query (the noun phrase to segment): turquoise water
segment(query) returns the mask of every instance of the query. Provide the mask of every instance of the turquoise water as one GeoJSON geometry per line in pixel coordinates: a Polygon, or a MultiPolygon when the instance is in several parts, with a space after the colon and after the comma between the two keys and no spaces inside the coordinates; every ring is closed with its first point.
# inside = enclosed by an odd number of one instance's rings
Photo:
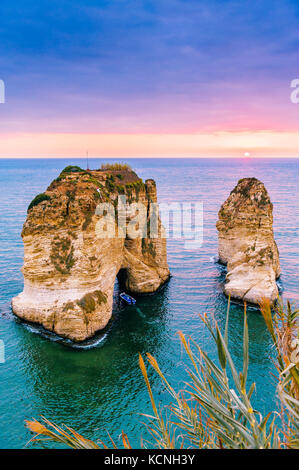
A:
{"type": "MultiPolygon", "coordinates": [[[[138,353],[149,352],[154,355],[174,386],[182,388],[186,375],[184,368],[184,357],[176,333],[179,329],[191,335],[214,357],[214,346],[198,317],[198,313],[214,314],[222,326],[225,320],[226,300],[221,291],[221,284],[224,278],[223,269],[214,261],[217,254],[217,234],[215,226],[219,207],[240,178],[254,175],[265,183],[274,206],[274,230],[280,253],[282,272],[280,283],[285,297],[297,300],[299,281],[299,234],[298,179],[299,161],[284,159],[263,160],[243,159],[134,159],[130,163],[142,178],[154,178],[157,182],[159,202],[204,202],[204,244],[199,250],[185,250],[183,240],[168,240],[168,261],[173,276],[167,286],[160,293],[138,299],[138,308],[130,307],[120,309],[116,299],[114,307],[115,320],[107,334],[100,336],[97,347],[87,350],[71,349],[36,334],[14,319],[10,307],[10,299],[22,290],[23,281],[20,269],[22,265],[23,249],[20,233],[28,204],[36,194],[42,192],[66,165],[73,163],[85,166],[85,161],[65,159],[43,160],[0,160],[1,203],[0,234],[0,338],[5,344],[5,363],[0,365],[0,448],[21,448],[31,438],[24,426],[24,420],[42,415],[59,423],[64,422],[90,438],[106,438],[106,429],[117,439],[123,428],[135,446],[139,446],[141,434],[146,437],[138,412],[150,412],[150,405],[144,383],[138,368],[138,353]]],[[[249,380],[256,382],[258,392],[254,397],[255,406],[265,413],[275,408],[275,383],[270,374],[273,370],[271,342],[260,314],[253,309],[249,311],[250,355],[249,380]]],[[[242,307],[233,305],[230,319],[230,347],[237,365],[242,363],[242,307]]],[[[169,399],[157,377],[151,373],[153,388],[158,401],[168,403],[169,399]]],[[[92,160],[90,166],[97,169],[105,159],[92,160]]]]}

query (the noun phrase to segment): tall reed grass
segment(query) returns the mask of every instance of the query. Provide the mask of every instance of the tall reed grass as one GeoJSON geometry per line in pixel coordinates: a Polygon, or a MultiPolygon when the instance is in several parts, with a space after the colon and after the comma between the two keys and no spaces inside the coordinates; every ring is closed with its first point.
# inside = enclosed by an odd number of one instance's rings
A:
{"type": "MultiPolygon", "coordinates": [[[[199,448],[260,449],[299,448],[299,363],[298,310],[289,303],[284,307],[280,300],[273,312],[267,299],[260,303],[260,309],[270,333],[276,352],[277,384],[277,394],[280,401],[280,413],[272,412],[265,416],[253,407],[251,400],[255,385],[247,383],[249,360],[249,344],[246,305],[244,305],[243,348],[243,366],[241,371],[237,370],[228,347],[229,300],[225,328],[221,333],[217,322],[209,319],[207,315],[200,316],[211,335],[218,353],[218,361],[213,361],[205,351],[191,338],[179,333],[181,342],[190,362],[187,371],[190,379],[185,390],[176,392],[161,370],[155,358],[148,353],[145,360],[139,355],[139,366],[147,387],[153,411],[151,416],[143,415],[146,421],[145,425],[150,439],[141,443],[141,447],[166,449],[185,448],[199,448]],[[156,402],[148,375],[146,363],[158,374],[171,398],[172,404],[161,410],[156,402]]],[[[109,436],[109,442],[105,443],[101,440],[94,442],[85,438],[67,426],[58,426],[42,417],[40,421],[26,421],[26,425],[34,434],[32,441],[36,442],[45,440],[58,442],[73,448],[115,448],[119,445],[109,436]]],[[[132,448],[128,437],[123,431],[120,446],[126,448],[132,448]]]]}

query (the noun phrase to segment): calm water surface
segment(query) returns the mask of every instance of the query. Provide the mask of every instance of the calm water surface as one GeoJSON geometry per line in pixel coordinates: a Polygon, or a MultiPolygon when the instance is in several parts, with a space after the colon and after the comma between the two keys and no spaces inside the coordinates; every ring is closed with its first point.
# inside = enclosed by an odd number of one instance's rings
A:
{"type": "MultiPolygon", "coordinates": [[[[204,244],[199,250],[185,250],[182,240],[168,240],[168,261],[173,276],[165,289],[153,296],[141,297],[137,307],[120,308],[117,301],[117,285],[115,291],[115,320],[111,328],[95,348],[87,350],[71,349],[32,332],[14,319],[10,306],[11,298],[23,290],[23,280],[20,270],[23,258],[23,248],[20,235],[28,204],[36,194],[42,192],[65,166],[73,163],[84,166],[86,161],[65,159],[53,160],[0,160],[1,208],[0,229],[0,340],[4,340],[6,363],[0,365],[0,448],[22,448],[31,437],[24,427],[24,420],[42,415],[59,423],[64,422],[90,438],[105,438],[106,429],[117,439],[123,428],[135,446],[140,446],[140,435],[146,436],[137,413],[150,411],[149,399],[137,363],[139,353],[152,353],[175,387],[182,387],[186,376],[184,369],[185,356],[182,352],[176,333],[180,330],[190,335],[214,357],[216,353],[213,344],[198,317],[198,313],[213,314],[223,326],[225,319],[226,301],[220,289],[225,275],[214,259],[217,252],[217,234],[215,226],[219,207],[240,178],[254,176],[264,181],[274,205],[274,231],[280,254],[282,273],[280,283],[287,298],[298,300],[299,272],[299,226],[298,189],[299,161],[286,159],[243,160],[227,159],[134,159],[130,163],[142,178],[154,178],[157,182],[159,202],[204,202],[204,244]]],[[[260,314],[254,309],[249,311],[250,355],[249,380],[256,382],[258,392],[254,397],[255,406],[265,413],[276,408],[274,379],[270,375],[273,370],[271,342],[260,314]]],[[[242,365],[242,307],[233,305],[230,319],[230,347],[237,365],[242,365]]],[[[161,403],[168,403],[169,399],[161,384],[154,374],[150,374],[155,395],[161,403]]],[[[105,159],[92,160],[92,168],[98,168],[105,159]]]]}

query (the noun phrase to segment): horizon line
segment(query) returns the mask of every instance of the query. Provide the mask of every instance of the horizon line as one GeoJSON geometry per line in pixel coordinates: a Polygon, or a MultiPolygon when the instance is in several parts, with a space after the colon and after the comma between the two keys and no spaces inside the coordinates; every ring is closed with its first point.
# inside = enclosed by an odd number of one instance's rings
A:
{"type": "MultiPolygon", "coordinates": [[[[240,159],[244,160],[273,159],[299,159],[299,151],[297,155],[265,155],[245,157],[244,155],[218,156],[213,155],[211,156],[197,156],[193,155],[177,156],[179,155],[159,156],[155,155],[151,156],[127,156],[125,157],[120,155],[116,156],[88,156],[89,160],[96,159],[104,159],[113,160],[118,159],[123,160],[146,159],[209,159],[240,159]]],[[[0,155],[0,160],[12,160],[31,159],[35,160],[44,159],[69,159],[86,160],[86,155],[78,156],[57,156],[59,155],[51,156],[8,156],[8,157],[0,155]]]]}
{"type": "Polygon", "coordinates": [[[133,134],[129,135],[117,134],[69,134],[65,133],[53,134],[1,134],[1,141],[0,158],[84,158],[88,150],[90,158],[227,158],[299,158],[299,134],[294,132],[260,132],[245,132],[229,133],[225,132],[189,134],[133,134]]]}

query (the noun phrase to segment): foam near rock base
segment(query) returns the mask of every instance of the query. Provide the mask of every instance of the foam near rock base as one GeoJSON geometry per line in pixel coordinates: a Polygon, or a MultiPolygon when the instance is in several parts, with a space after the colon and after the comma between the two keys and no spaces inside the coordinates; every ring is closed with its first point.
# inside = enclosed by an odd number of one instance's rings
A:
{"type": "Polygon", "coordinates": [[[264,297],[269,298],[272,304],[278,296],[276,280],[280,274],[279,254],[273,233],[273,218],[272,211],[273,207],[268,194],[262,182],[254,178],[245,178],[240,180],[220,209],[218,215],[217,227],[218,231],[218,249],[220,262],[227,265],[227,274],[224,289],[225,294],[236,299],[256,304],[264,297]]]}

